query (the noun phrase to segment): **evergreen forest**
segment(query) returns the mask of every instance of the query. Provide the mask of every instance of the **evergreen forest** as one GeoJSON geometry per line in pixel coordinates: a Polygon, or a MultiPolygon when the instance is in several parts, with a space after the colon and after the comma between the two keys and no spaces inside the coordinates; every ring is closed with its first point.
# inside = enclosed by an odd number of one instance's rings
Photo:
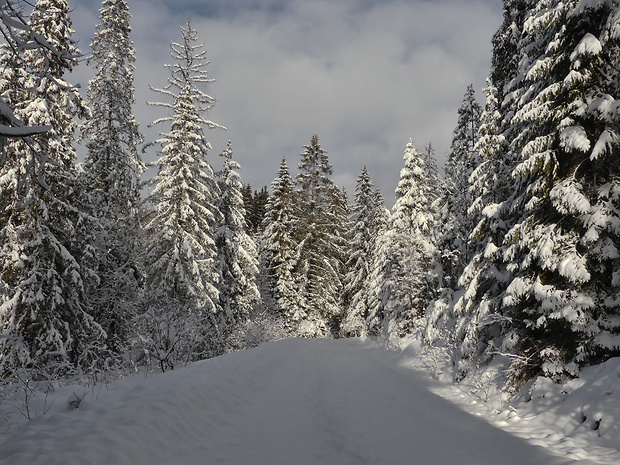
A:
{"type": "Polygon", "coordinates": [[[26,14],[15,1],[0,2],[0,25],[4,38],[0,51],[0,394],[26,384],[84,378],[104,380],[141,370],[167,371],[197,361],[284,337],[327,338],[370,337],[393,349],[410,336],[450,358],[456,382],[495,360],[506,364],[505,387],[515,389],[539,375],[558,381],[577,376],[582,368],[620,355],[620,102],[620,5],[612,0],[503,0],[503,21],[492,40],[492,64],[484,91],[486,102],[477,102],[474,85],[466,85],[445,167],[438,167],[433,146],[403,140],[403,162],[394,200],[374,186],[370,173],[362,165],[352,198],[334,183],[332,164],[316,133],[300,143],[300,154],[282,159],[269,188],[244,185],[232,142],[216,152],[209,141],[209,131],[224,128],[207,117],[216,100],[206,93],[209,82],[207,52],[190,20],[180,28],[180,36],[172,43],[165,87],[152,89],[158,139],[145,142],[133,113],[135,58],[127,0],[103,0],[86,64],[72,36],[71,11],[66,0],[37,0],[26,14]],[[94,76],[82,96],[67,75],[77,64],[93,68],[94,76]],[[156,154],[155,175],[145,182],[144,152],[156,154]],[[79,142],[88,149],[84,163],[77,163],[76,146],[79,142]]]}

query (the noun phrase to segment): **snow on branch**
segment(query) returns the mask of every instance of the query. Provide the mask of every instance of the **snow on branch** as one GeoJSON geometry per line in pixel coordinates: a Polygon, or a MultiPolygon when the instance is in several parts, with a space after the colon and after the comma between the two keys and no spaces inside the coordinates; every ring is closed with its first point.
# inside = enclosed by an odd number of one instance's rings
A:
{"type": "MultiPolygon", "coordinates": [[[[78,57],[58,50],[39,34],[35,33],[21,14],[14,6],[14,2],[7,0],[0,0],[0,33],[5,39],[13,54],[17,56],[25,50],[44,49],[62,60],[75,61],[78,57]]],[[[27,127],[15,116],[12,110],[5,102],[0,99],[0,137],[15,138],[24,138],[49,131],[52,127],[47,125],[27,127]]],[[[67,85],[59,82],[46,71],[49,66],[45,66],[41,75],[47,77],[62,87],[67,87],[67,85]]]]}

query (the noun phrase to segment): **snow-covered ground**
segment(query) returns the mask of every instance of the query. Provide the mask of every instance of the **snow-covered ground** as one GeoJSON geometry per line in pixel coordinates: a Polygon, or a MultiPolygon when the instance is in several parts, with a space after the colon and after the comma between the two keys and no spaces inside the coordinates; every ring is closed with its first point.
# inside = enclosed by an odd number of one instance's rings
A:
{"type": "Polygon", "coordinates": [[[17,411],[26,407],[17,401],[0,404],[0,420],[5,419],[4,433],[0,434],[0,465],[174,464],[331,464],[504,465],[605,464],[620,463],[620,454],[610,446],[618,437],[619,361],[612,361],[606,366],[586,370],[584,377],[565,388],[566,394],[543,382],[534,388],[531,402],[522,402],[515,410],[504,404],[495,414],[486,404],[452,386],[433,379],[414,344],[401,353],[388,352],[362,340],[289,339],[263,344],[256,349],[230,354],[160,375],[131,377],[106,386],[66,387],[27,402],[32,419],[28,422],[17,411]]]}
{"type": "Polygon", "coordinates": [[[495,364],[471,374],[457,386],[452,384],[452,368],[441,352],[422,347],[417,340],[402,343],[401,366],[432,378],[435,382],[428,385],[431,391],[459,406],[463,409],[514,435],[524,438],[531,444],[537,444],[559,456],[569,457],[580,463],[620,465],[620,358],[611,359],[605,363],[584,369],[579,378],[560,384],[541,377],[525,386],[515,396],[497,388],[505,383],[502,371],[505,366],[499,358],[495,364]]]}

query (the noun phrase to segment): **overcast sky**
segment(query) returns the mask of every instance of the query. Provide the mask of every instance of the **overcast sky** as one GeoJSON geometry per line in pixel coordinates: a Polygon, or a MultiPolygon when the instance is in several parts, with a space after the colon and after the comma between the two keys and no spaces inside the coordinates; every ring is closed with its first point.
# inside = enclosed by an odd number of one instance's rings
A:
{"type": "MultiPolygon", "coordinates": [[[[353,197],[355,183],[363,166],[367,167],[376,186],[380,187],[391,208],[406,143],[411,137],[420,150],[430,142],[434,145],[440,167],[445,163],[457,117],[468,83],[481,91],[490,68],[492,36],[501,23],[502,0],[129,0],[133,40],[137,55],[135,79],[136,99],[135,115],[148,141],[157,134],[146,126],[162,114],[163,109],[146,106],[146,101],[161,100],[161,96],[150,91],[148,86],[164,87],[169,72],[162,65],[171,61],[169,43],[180,40],[179,27],[190,18],[208,52],[210,77],[216,80],[205,89],[218,102],[207,117],[229,129],[225,131],[208,130],[206,136],[214,147],[208,158],[217,170],[222,165],[218,155],[225,149],[227,140],[232,140],[234,157],[241,163],[242,181],[257,189],[275,179],[281,158],[285,156],[294,177],[300,154],[316,133],[334,168],[334,181],[353,197]]],[[[82,53],[88,53],[101,2],[97,0],[72,1],[72,17],[82,53]]],[[[68,79],[85,87],[93,72],[83,64],[68,79]]],[[[145,154],[146,162],[156,159],[155,148],[145,154]]]]}

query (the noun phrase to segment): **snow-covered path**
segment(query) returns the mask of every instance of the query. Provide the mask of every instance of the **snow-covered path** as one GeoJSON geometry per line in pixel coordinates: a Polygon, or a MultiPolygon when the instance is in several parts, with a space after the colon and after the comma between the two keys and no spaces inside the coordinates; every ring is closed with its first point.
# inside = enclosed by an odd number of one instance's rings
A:
{"type": "Polygon", "coordinates": [[[510,435],[463,411],[427,390],[425,380],[413,371],[398,367],[398,355],[375,348],[371,343],[355,340],[306,340],[292,339],[265,344],[253,350],[231,354],[143,380],[125,380],[99,392],[95,390],[77,394],[84,396],[79,409],[69,410],[59,405],[71,399],[57,399],[56,411],[39,417],[0,438],[0,464],[88,465],[157,464],[253,464],[308,464],[525,465],[556,465],[577,463],[568,459],[551,456],[547,450],[510,435]]]}

